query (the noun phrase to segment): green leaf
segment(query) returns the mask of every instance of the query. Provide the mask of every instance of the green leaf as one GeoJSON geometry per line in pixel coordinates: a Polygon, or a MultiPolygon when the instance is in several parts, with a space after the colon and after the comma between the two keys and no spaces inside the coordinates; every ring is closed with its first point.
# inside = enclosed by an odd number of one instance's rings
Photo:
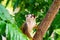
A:
{"type": "Polygon", "coordinates": [[[54,30],[59,36],[60,34],[60,29],[56,29],[54,30]]]}
{"type": "Polygon", "coordinates": [[[28,37],[22,33],[22,32],[18,27],[16,24],[13,16],[11,16],[5,8],[5,6],[4,8],[1,4],[0,6],[0,34],[6,33],[7,40],[28,40],[28,37]],[[3,30],[3,31],[2,32],[2,30],[3,30]]]}
{"type": "Polygon", "coordinates": [[[10,22],[11,23],[15,23],[13,16],[10,15],[8,11],[7,11],[3,5],[0,5],[0,15],[1,19],[8,22],[9,23],[10,22]]]}
{"type": "Polygon", "coordinates": [[[5,33],[6,25],[4,21],[0,21],[0,34],[4,34],[5,33]]]}
{"type": "Polygon", "coordinates": [[[53,22],[52,21],[52,26],[56,26],[53,28],[57,28],[55,29],[60,28],[60,11],[56,16],[53,22]]]}
{"type": "Polygon", "coordinates": [[[17,25],[11,24],[6,24],[6,35],[8,38],[8,40],[28,40],[27,36],[23,34],[21,30],[19,29],[17,29],[19,28],[15,26],[17,25]]]}

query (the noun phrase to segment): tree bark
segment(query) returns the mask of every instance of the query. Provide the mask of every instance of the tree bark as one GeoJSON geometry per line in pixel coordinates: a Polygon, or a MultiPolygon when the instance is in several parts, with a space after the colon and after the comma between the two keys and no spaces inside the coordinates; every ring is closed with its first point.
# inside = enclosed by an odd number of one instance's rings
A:
{"type": "Polygon", "coordinates": [[[36,33],[33,38],[33,40],[43,40],[43,37],[46,32],[50,26],[52,22],[55,17],[56,14],[58,13],[60,5],[60,0],[54,0],[52,4],[45,17],[42,21],[41,24],[40,24],[38,29],[36,33]]]}

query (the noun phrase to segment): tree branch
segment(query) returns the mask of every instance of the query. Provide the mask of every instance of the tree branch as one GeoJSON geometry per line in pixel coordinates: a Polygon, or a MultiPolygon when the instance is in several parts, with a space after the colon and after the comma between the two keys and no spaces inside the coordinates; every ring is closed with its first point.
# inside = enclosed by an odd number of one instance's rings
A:
{"type": "Polygon", "coordinates": [[[50,26],[52,22],[55,17],[55,16],[59,10],[60,2],[60,0],[54,0],[52,4],[45,17],[39,26],[39,27],[36,33],[33,38],[33,40],[43,40],[43,37],[46,32],[50,26]]]}

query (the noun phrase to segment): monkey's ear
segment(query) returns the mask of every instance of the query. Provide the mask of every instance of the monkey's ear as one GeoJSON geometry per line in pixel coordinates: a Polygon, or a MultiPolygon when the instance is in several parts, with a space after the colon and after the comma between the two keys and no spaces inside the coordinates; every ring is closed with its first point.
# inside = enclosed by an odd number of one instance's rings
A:
{"type": "Polygon", "coordinates": [[[32,15],[35,19],[35,15],[33,14],[32,15]]]}

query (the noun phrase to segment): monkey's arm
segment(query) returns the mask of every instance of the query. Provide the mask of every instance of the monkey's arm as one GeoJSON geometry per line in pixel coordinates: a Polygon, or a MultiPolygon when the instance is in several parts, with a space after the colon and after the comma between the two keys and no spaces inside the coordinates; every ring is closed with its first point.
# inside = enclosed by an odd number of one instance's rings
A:
{"type": "Polygon", "coordinates": [[[38,30],[38,26],[37,25],[32,29],[34,29],[38,30]]]}

